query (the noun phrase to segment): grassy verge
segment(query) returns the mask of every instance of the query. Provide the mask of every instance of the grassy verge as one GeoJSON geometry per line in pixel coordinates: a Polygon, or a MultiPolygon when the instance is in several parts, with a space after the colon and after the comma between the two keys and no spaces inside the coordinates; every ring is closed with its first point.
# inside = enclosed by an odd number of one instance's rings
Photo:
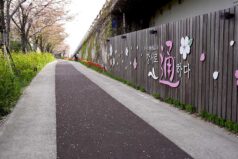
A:
{"type": "MultiPolygon", "coordinates": [[[[158,93],[151,94],[154,98],[167,103],[181,110],[183,110],[191,114],[195,114],[200,117],[206,121],[214,123],[214,124],[227,129],[229,131],[234,133],[238,133],[238,124],[229,120],[227,120],[220,118],[217,116],[209,113],[205,111],[200,112],[202,113],[197,114],[196,108],[193,106],[189,104],[185,104],[180,102],[180,101],[170,98],[165,98],[167,99],[162,98],[158,93]]],[[[78,61],[82,64],[88,67],[111,78],[121,82],[136,89],[141,91],[142,92],[146,92],[145,89],[139,86],[137,86],[132,83],[121,78],[117,77],[106,71],[100,67],[95,66],[90,64],[85,61],[78,61]]]]}
{"type": "Polygon", "coordinates": [[[13,59],[16,66],[16,72],[12,73],[11,72],[7,63],[3,57],[1,53],[0,58],[0,118],[6,115],[11,112],[11,110],[20,96],[24,87],[28,85],[35,75],[48,63],[54,60],[54,59],[53,55],[46,53],[38,54],[40,53],[32,53],[34,52],[26,54],[17,53],[13,53],[13,59]]]}

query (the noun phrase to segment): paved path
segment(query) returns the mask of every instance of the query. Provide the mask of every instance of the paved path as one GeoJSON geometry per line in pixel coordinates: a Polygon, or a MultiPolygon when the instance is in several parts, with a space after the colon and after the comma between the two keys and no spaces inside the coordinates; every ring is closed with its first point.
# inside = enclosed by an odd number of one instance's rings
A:
{"type": "Polygon", "coordinates": [[[83,158],[96,159],[107,158],[114,159],[167,158],[187,158],[210,159],[237,159],[238,153],[237,149],[238,145],[238,138],[224,130],[176,109],[154,99],[150,96],[95,72],[75,62],[64,62],[60,61],[56,66],[55,62],[50,64],[35,78],[31,84],[25,91],[13,112],[4,124],[0,129],[0,159],[48,159],[60,158],[65,159],[83,158]]]}
{"type": "Polygon", "coordinates": [[[57,114],[57,146],[58,158],[62,159],[71,158],[98,159],[145,159],[149,158],[160,159],[175,159],[191,158],[187,154],[145,122],[126,108],[120,103],[114,99],[104,91],[80,73],[70,64],[61,61],[56,68],[56,92],[57,114]]]}

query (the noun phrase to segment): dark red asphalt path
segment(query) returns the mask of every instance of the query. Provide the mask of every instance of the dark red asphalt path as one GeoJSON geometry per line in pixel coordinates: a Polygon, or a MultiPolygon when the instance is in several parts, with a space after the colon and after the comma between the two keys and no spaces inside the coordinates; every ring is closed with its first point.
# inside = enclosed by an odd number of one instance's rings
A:
{"type": "Polygon", "coordinates": [[[71,64],[64,62],[59,62],[56,67],[56,102],[57,110],[56,114],[57,118],[57,158],[62,159],[144,159],[148,158],[159,159],[178,159],[191,158],[191,157],[145,122],[113,98],[75,69],[71,64]]]}

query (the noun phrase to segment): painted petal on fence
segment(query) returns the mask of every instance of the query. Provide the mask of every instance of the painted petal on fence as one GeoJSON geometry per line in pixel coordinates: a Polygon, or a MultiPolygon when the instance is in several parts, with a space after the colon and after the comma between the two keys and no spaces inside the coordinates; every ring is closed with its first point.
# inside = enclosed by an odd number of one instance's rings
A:
{"type": "Polygon", "coordinates": [[[188,44],[185,48],[185,50],[186,54],[190,54],[190,46],[188,44]]]}
{"type": "Polygon", "coordinates": [[[180,54],[182,55],[184,51],[184,49],[182,45],[180,48],[180,54]]]}
{"type": "Polygon", "coordinates": [[[128,48],[126,48],[125,53],[126,56],[128,56],[129,50],[128,52],[128,48]]]}
{"type": "Polygon", "coordinates": [[[112,56],[113,50],[112,45],[110,45],[110,56],[112,56]]]}
{"type": "Polygon", "coordinates": [[[233,46],[235,43],[235,41],[233,40],[230,41],[230,46],[233,46]]]}
{"type": "Polygon", "coordinates": [[[190,37],[186,36],[184,41],[184,45],[187,45],[185,46],[189,45],[189,38],[190,37]]]}
{"type": "Polygon", "coordinates": [[[200,61],[203,62],[205,61],[205,53],[202,53],[200,57],[200,61]]]}
{"type": "Polygon", "coordinates": [[[216,80],[218,79],[219,73],[220,72],[216,71],[213,73],[213,79],[216,80]]]}
{"type": "Polygon", "coordinates": [[[136,70],[137,68],[137,62],[135,57],[133,64],[134,69],[136,70]]]}
{"type": "Polygon", "coordinates": [[[184,46],[185,44],[185,40],[183,36],[181,39],[181,45],[184,46]]]}
{"type": "Polygon", "coordinates": [[[189,39],[188,46],[189,44],[190,48],[193,42],[193,39],[189,39]]]}
{"type": "Polygon", "coordinates": [[[237,71],[236,69],[235,74],[236,79],[238,79],[238,69],[237,71]]]}
{"type": "Polygon", "coordinates": [[[172,48],[172,43],[173,45],[172,41],[166,41],[166,46],[170,47],[169,48],[169,52],[170,52],[172,48]]]}
{"type": "Polygon", "coordinates": [[[112,63],[113,67],[115,64],[115,58],[113,58],[112,63]]]}
{"type": "Polygon", "coordinates": [[[187,55],[184,51],[183,55],[183,59],[186,60],[187,59],[187,55]]]}

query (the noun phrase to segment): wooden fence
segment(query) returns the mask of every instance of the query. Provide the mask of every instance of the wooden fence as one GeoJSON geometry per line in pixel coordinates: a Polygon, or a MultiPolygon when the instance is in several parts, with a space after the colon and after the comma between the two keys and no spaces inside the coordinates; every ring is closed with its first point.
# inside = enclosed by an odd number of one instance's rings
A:
{"type": "Polygon", "coordinates": [[[228,9],[185,19],[180,21],[162,25],[151,28],[110,38],[107,45],[108,54],[109,68],[114,75],[121,77],[135,84],[145,88],[148,93],[159,93],[164,98],[172,98],[187,104],[195,106],[198,112],[205,111],[236,122],[238,121],[238,111],[237,100],[238,94],[237,89],[238,71],[238,7],[228,9]]]}

